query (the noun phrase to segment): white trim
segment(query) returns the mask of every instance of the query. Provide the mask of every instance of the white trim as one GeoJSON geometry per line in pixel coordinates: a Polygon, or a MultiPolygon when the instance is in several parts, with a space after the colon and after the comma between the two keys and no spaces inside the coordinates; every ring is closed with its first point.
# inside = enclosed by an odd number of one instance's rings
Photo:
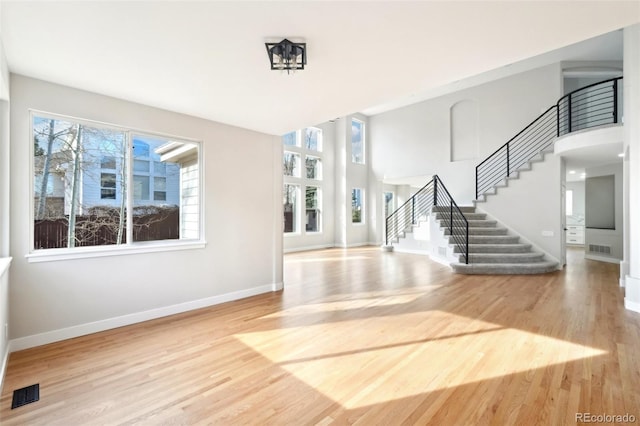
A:
{"type": "Polygon", "coordinates": [[[29,263],[48,262],[52,261],[71,260],[88,258],[125,255],[159,252],[198,249],[202,249],[206,247],[206,241],[166,242],[171,240],[167,240],[161,242],[137,243],[130,245],[121,245],[80,247],[71,249],[62,248],[58,249],[49,249],[41,250],[25,255],[29,263]]]}
{"type": "Polygon", "coordinates": [[[624,305],[625,309],[639,313],[640,313],[640,303],[630,301],[629,299],[625,297],[624,301],[624,305]]]}
{"type": "Polygon", "coordinates": [[[619,281],[620,287],[625,287],[625,278],[629,273],[630,269],[630,265],[628,261],[623,260],[621,261],[620,262],[620,277],[619,281]]]}
{"type": "Polygon", "coordinates": [[[393,250],[394,252],[403,253],[409,254],[422,255],[430,257],[430,249],[420,250],[408,249],[404,249],[400,247],[396,246],[395,245],[393,250]]]}
{"type": "Polygon", "coordinates": [[[4,258],[0,258],[0,277],[2,277],[8,270],[10,266],[12,259],[12,257],[8,257],[4,258]]]}
{"type": "Polygon", "coordinates": [[[3,355],[2,362],[0,365],[0,392],[4,391],[3,390],[4,381],[5,377],[6,369],[8,362],[10,352],[10,346],[11,348],[10,342],[7,342],[6,349],[5,347],[5,352],[3,355]]]}
{"type": "Polygon", "coordinates": [[[585,253],[585,258],[591,260],[599,261],[618,264],[620,263],[620,259],[613,258],[601,256],[586,254],[585,253]]]}
{"type": "Polygon", "coordinates": [[[78,325],[14,339],[9,342],[11,352],[22,350],[64,340],[146,321],[172,315],[220,304],[282,289],[283,283],[273,283],[238,291],[177,304],[153,309],[78,325]]]}
{"type": "Polygon", "coordinates": [[[323,245],[306,246],[300,247],[290,248],[286,248],[282,251],[285,253],[303,252],[304,251],[318,250],[332,248],[337,247],[333,244],[325,244],[323,245]]]}

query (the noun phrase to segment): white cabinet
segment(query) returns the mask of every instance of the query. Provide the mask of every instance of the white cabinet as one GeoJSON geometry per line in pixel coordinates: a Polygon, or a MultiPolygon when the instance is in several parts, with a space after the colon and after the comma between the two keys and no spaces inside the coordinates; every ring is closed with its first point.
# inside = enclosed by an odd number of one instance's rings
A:
{"type": "Polygon", "coordinates": [[[567,225],[566,238],[566,244],[577,244],[581,245],[584,244],[584,225],[567,225]]]}

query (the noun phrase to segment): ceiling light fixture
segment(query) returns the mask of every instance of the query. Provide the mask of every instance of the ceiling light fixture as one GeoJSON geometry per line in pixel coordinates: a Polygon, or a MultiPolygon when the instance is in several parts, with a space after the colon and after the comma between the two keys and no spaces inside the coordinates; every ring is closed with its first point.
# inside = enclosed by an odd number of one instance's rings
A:
{"type": "Polygon", "coordinates": [[[278,43],[265,43],[272,70],[287,71],[287,75],[292,71],[303,70],[307,62],[306,53],[306,43],[294,43],[286,39],[284,39],[278,43]]]}
{"type": "Polygon", "coordinates": [[[577,172],[575,170],[571,170],[570,169],[569,174],[574,174],[577,172]]]}

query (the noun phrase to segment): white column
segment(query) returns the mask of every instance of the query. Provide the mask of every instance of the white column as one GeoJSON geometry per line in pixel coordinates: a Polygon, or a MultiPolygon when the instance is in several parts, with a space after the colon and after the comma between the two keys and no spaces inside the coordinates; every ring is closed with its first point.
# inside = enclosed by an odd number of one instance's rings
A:
{"type": "Polygon", "coordinates": [[[347,230],[348,222],[347,218],[350,213],[350,204],[347,205],[347,199],[351,200],[347,195],[347,161],[351,161],[347,157],[347,118],[342,117],[335,121],[335,219],[335,245],[339,247],[345,247],[348,245],[347,230]]]}
{"type": "Polygon", "coordinates": [[[624,164],[628,166],[628,184],[625,195],[628,199],[628,230],[625,230],[625,237],[628,241],[629,252],[625,259],[628,263],[628,272],[625,278],[625,307],[630,310],[640,312],[640,23],[624,29],[624,118],[624,138],[625,150],[628,154],[624,164]]]}

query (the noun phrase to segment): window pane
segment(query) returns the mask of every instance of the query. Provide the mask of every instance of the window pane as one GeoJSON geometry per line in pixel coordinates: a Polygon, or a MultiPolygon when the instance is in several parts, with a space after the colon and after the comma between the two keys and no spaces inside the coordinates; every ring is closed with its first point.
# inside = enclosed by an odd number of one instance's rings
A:
{"type": "Polygon", "coordinates": [[[352,191],[352,223],[363,223],[362,206],[363,206],[362,199],[363,190],[359,188],[353,188],[352,191]]]}
{"type": "Polygon", "coordinates": [[[318,151],[322,151],[322,130],[317,128],[306,128],[304,132],[305,136],[305,147],[310,150],[318,151]]]}
{"type": "Polygon", "coordinates": [[[321,169],[322,171],[322,161],[320,158],[311,156],[306,156],[305,160],[306,172],[306,177],[309,179],[321,180],[322,178],[321,169]]]}
{"type": "Polygon", "coordinates": [[[121,244],[126,242],[126,231],[125,210],[121,202],[126,186],[124,180],[117,178],[125,168],[126,136],[123,131],[103,128],[63,119],[33,116],[34,152],[33,164],[34,176],[34,249],[40,249],[121,244]],[[114,169],[116,173],[101,173],[102,168],[114,169]]]}
{"type": "Polygon", "coordinates": [[[300,177],[300,156],[301,155],[289,152],[285,152],[283,156],[283,174],[286,176],[300,177]]]}
{"type": "Polygon", "coordinates": [[[298,146],[297,137],[297,133],[298,132],[294,131],[286,134],[282,137],[283,144],[286,146],[298,146]]]}
{"type": "Polygon", "coordinates": [[[143,174],[135,174],[133,178],[133,242],[178,239],[199,238],[199,217],[200,213],[198,159],[198,145],[193,143],[179,142],[163,138],[138,135],[134,136],[134,172],[143,174]],[[142,157],[147,159],[139,159],[138,154],[142,157]]]}
{"type": "Polygon", "coordinates": [[[285,184],[283,192],[284,221],[284,233],[293,233],[298,232],[298,222],[297,215],[298,209],[297,202],[299,189],[298,185],[285,184]]]}
{"type": "Polygon", "coordinates": [[[320,188],[310,186],[306,187],[305,194],[306,216],[306,228],[305,228],[307,232],[320,232],[320,221],[321,217],[320,206],[320,188]]]}
{"type": "Polygon", "coordinates": [[[362,164],[364,164],[364,123],[356,119],[352,119],[351,140],[352,162],[362,164]]]}

